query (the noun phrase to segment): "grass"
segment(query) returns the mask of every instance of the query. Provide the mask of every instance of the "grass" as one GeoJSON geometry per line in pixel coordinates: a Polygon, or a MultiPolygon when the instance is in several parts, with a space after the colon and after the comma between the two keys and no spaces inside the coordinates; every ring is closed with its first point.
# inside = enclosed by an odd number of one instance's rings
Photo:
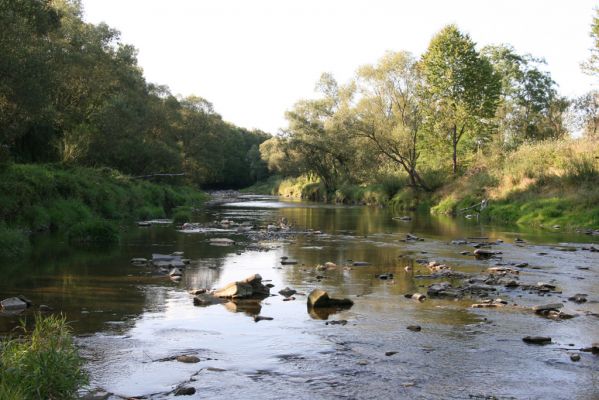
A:
{"type": "Polygon", "coordinates": [[[96,243],[101,244],[111,244],[118,243],[119,239],[119,231],[112,222],[105,220],[97,220],[91,219],[73,225],[68,231],[67,234],[69,242],[73,244],[92,244],[96,243]]]}
{"type": "Polygon", "coordinates": [[[79,355],[75,346],[67,323],[64,317],[53,316],[45,317],[36,315],[34,329],[29,332],[22,323],[23,336],[5,340],[0,343],[0,399],[7,400],[75,399],[78,388],[87,383],[87,376],[83,368],[84,361],[79,355]]]}
{"type": "Polygon", "coordinates": [[[193,215],[192,212],[192,208],[187,206],[181,206],[174,209],[173,214],[173,222],[176,224],[181,224],[192,221],[191,220],[193,215]]]}
{"type": "Polygon", "coordinates": [[[206,199],[206,195],[193,187],[160,184],[134,179],[107,168],[98,169],[78,167],[69,167],[57,164],[8,164],[0,168],[0,221],[4,221],[4,228],[0,228],[0,258],[14,258],[14,254],[23,255],[29,246],[23,244],[23,238],[27,238],[26,232],[54,231],[68,233],[68,238],[74,242],[102,241],[115,243],[113,229],[109,227],[108,222],[161,218],[171,215],[178,206],[199,207],[206,199]]]}

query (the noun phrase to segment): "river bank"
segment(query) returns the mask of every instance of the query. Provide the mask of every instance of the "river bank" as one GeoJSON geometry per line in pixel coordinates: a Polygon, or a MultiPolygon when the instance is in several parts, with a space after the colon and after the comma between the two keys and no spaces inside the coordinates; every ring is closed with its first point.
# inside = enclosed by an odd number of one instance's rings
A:
{"type": "MultiPolygon", "coordinates": [[[[394,219],[388,209],[328,205],[255,196],[213,206],[196,215],[187,230],[165,225],[130,228],[114,250],[102,253],[77,250],[55,241],[33,244],[35,261],[12,271],[6,269],[0,292],[6,295],[24,294],[36,304],[46,304],[68,315],[91,378],[91,387],[112,400],[143,396],[153,399],[170,399],[180,387],[195,390],[195,397],[272,399],[291,396],[295,398],[408,398],[593,399],[596,393],[597,356],[592,354],[593,343],[599,341],[597,326],[598,305],[596,237],[567,232],[509,228],[462,219],[413,213],[405,220],[394,219]],[[261,300],[234,301],[206,306],[193,301],[198,289],[218,289],[257,273],[271,286],[271,296],[261,300]],[[350,309],[315,314],[306,307],[307,296],[314,289],[323,289],[336,298],[350,298],[354,304],[350,309]],[[131,264],[131,258],[150,258],[157,253],[189,259],[177,281],[148,264],[131,264]],[[528,344],[522,340],[528,336],[550,337],[543,345],[528,344]],[[478,259],[472,254],[479,249],[491,252],[489,258],[478,259]],[[287,287],[298,291],[289,298],[277,292],[287,287]],[[424,301],[406,295],[424,294],[424,301]],[[49,258],[58,251],[61,257],[49,258]]],[[[9,331],[16,317],[1,317],[1,331],[9,331]]]]}
{"type": "Polygon", "coordinates": [[[506,154],[479,154],[470,161],[467,168],[458,176],[429,172],[423,176],[431,191],[417,190],[406,186],[406,177],[386,178],[367,184],[345,184],[328,191],[319,180],[306,177],[289,178],[273,177],[252,187],[248,191],[294,198],[335,203],[389,206],[398,213],[417,210],[436,214],[461,215],[496,223],[506,223],[552,229],[556,227],[569,230],[582,229],[592,231],[599,228],[599,144],[596,139],[569,139],[546,141],[522,145],[516,150],[506,154]],[[486,206],[482,210],[480,205],[484,200],[486,206]]]}
{"type": "Polygon", "coordinates": [[[206,200],[206,196],[199,190],[171,180],[167,182],[158,183],[132,177],[107,168],[97,169],[78,167],[69,167],[51,164],[9,164],[0,168],[0,244],[3,249],[0,253],[0,258],[16,259],[26,253],[29,248],[29,235],[42,232],[60,232],[76,239],[81,235],[89,234],[90,230],[101,241],[103,235],[118,235],[118,222],[164,218],[177,213],[177,207],[188,207],[182,211],[189,218],[190,207],[198,207],[206,200]]]}

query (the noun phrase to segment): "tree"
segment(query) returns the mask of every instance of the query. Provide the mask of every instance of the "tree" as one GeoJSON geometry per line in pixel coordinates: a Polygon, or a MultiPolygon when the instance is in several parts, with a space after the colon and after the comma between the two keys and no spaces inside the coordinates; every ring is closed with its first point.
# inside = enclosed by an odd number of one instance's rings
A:
{"type": "Polygon", "coordinates": [[[501,79],[500,103],[495,114],[502,145],[509,147],[517,146],[526,140],[541,140],[551,138],[558,138],[564,136],[564,131],[561,121],[557,120],[563,111],[564,99],[558,96],[555,83],[548,72],[540,70],[540,66],[545,64],[544,60],[535,58],[528,54],[522,55],[517,54],[511,46],[505,45],[484,47],[481,53],[491,62],[496,73],[501,79]]]}
{"type": "Polygon", "coordinates": [[[591,30],[590,35],[593,40],[593,46],[590,50],[591,54],[587,60],[583,62],[581,66],[584,72],[590,75],[599,75],[599,7],[595,11],[595,13],[591,26],[591,30]]]}
{"type": "Polygon", "coordinates": [[[423,106],[418,95],[418,87],[420,83],[420,77],[415,60],[409,52],[389,53],[385,55],[376,66],[367,65],[358,70],[358,90],[362,96],[355,110],[356,116],[354,127],[356,134],[366,137],[375,144],[379,152],[392,162],[401,167],[408,175],[412,187],[428,188],[417,171],[417,164],[420,154],[418,146],[420,138],[423,132],[423,106]]]}
{"type": "Polygon", "coordinates": [[[452,170],[455,175],[458,170],[458,146],[465,136],[481,142],[489,130],[490,120],[494,116],[499,98],[500,82],[488,60],[477,53],[474,43],[469,36],[461,33],[455,25],[449,25],[440,31],[431,41],[419,64],[424,80],[422,87],[422,95],[429,105],[427,112],[429,128],[444,142],[449,144],[452,154],[452,170]]]}

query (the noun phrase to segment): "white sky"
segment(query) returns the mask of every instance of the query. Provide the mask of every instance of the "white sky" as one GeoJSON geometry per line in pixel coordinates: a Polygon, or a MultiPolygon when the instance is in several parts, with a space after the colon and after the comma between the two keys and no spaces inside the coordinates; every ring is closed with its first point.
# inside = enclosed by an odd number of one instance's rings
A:
{"type": "Polygon", "coordinates": [[[545,58],[550,72],[564,95],[573,96],[587,92],[594,80],[582,74],[578,65],[588,56],[592,41],[589,35],[591,22],[597,2],[589,0],[415,0],[411,1],[371,0],[83,0],[86,21],[97,23],[103,21],[122,32],[122,42],[134,45],[139,51],[139,62],[148,81],[169,86],[174,94],[202,96],[212,103],[224,119],[247,128],[257,128],[272,133],[285,126],[284,112],[292,107],[297,100],[314,96],[314,85],[322,72],[332,72],[339,82],[346,82],[360,65],[374,63],[388,50],[408,50],[419,56],[424,52],[432,36],[447,24],[454,23],[463,31],[468,32],[479,47],[489,44],[510,43],[519,52],[545,58]]]}

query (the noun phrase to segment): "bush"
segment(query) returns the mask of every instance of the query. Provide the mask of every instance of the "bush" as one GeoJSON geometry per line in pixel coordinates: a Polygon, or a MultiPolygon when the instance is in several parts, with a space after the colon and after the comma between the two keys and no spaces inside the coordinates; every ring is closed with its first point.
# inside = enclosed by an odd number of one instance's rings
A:
{"type": "Polygon", "coordinates": [[[67,234],[70,243],[95,243],[108,244],[117,243],[119,240],[119,233],[113,223],[105,220],[89,220],[75,224],[70,228],[67,234]]]}
{"type": "Polygon", "coordinates": [[[192,211],[190,207],[182,206],[184,207],[178,207],[174,210],[173,215],[173,222],[176,224],[182,224],[188,222],[190,222],[192,218],[192,211]]]}
{"type": "Polygon", "coordinates": [[[87,383],[87,376],[83,368],[84,362],[77,352],[65,318],[53,316],[45,317],[36,314],[35,321],[35,327],[29,335],[23,322],[22,327],[26,337],[2,341],[0,345],[0,398],[7,400],[75,399],[78,388],[87,383]]]}
{"type": "Polygon", "coordinates": [[[29,251],[30,247],[29,239],[23,230],[9,228],[0,223],[0,250],[0,259],[13,260],[23,256],[29,251]]]}

